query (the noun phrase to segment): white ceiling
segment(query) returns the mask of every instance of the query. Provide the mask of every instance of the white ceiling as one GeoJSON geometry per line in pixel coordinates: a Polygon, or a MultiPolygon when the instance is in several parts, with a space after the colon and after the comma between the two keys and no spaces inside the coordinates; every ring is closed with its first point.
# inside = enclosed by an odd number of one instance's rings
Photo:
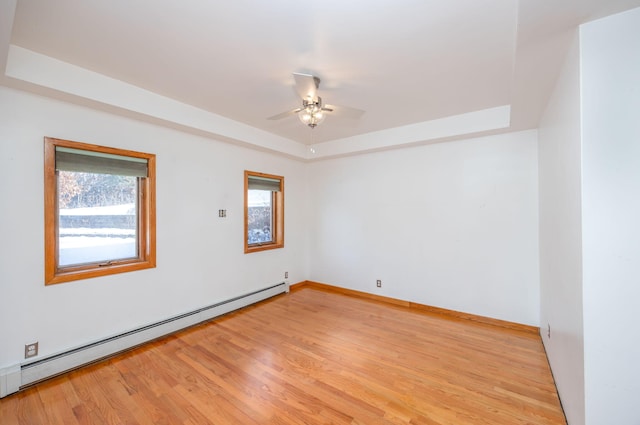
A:
{"type": "MultiPolygon", "coordinates": [[[[0,50],[8,70],[4,85],[22,80],[45,87],[44,79],[26,78],[25,65],[11,64],[8,44],[132,85],[251,127],[298,144],[319,146],[369,135],[391,136],[383,132],[410,125],[418,129],[435,120],[510,105],[509,122],[493,129],[516,130],[536,127],[562,62],[572,31],[580,23],[639,6],[640,0],[350,0],[297,1],[291,0],[252,1],[190,0],[5,0],[0,13],[16,14],[0,50]],[[321,77],[320,94],[327,103],[357,108],[367,111],[359,120],[332,115],[313,132],[293,117],[271,122],[265,118],[299,106],[300,102],[293,89],[292,72],[310,73],[321,77]]],[[[79,91],[54,87],[47,95],[66,92],[82,97],[79,91]]],[[[210,132],[238,141],[238,135],[214,130],[210,132]]]]}

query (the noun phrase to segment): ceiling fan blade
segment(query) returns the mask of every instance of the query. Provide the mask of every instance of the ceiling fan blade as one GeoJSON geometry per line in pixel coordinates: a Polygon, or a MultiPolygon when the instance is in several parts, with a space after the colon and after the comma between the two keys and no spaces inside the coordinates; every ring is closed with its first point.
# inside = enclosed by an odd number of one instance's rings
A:
{"type": "Polygon", "coordinates": [[[341,106],[325,104],[323,109],[329,110],[334,112],[334,114],[353,119],[357,119],[361,118],[365,111],[356,108],[341,106]]]}
{"type": "Polygon", "coordinates": [[[292,110],[284,112],[281,113],[267,118],[269,120],[277,120],[285,118],[291,115],[293,115],[301,111],[303,109],[299,108],[297,108],[292,110]]]}
{"type": "Polygon", "coordinates": [[[317,99],[317,91],[319,84],[320,80],[312,75],[296,73],[293,73],[295,84],[296,91],[301,98],[304,99],[314,101],[317,99]]]}

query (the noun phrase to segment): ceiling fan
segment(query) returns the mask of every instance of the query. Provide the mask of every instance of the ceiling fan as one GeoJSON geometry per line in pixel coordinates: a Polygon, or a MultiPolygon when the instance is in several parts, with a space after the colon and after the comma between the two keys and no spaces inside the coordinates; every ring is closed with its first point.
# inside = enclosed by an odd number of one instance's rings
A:
{"type": "Polygon", "coordinates": [[[318,89],[321,81],[319,77],[307,74],[297,73],[293,73],[296,91],[302,100],[302,106],[273,116],[268,118],[270,120],[276,120],[285,118],[289,116],[297,114],[301,122],[313,129],[323,121],[326,117],[327,113],[334,113],[353,118],[358,118],[365,112],[358,109],[347,107],[341,107],[333,105],[325,104],[320,96],[318,96],[318,89]]]}

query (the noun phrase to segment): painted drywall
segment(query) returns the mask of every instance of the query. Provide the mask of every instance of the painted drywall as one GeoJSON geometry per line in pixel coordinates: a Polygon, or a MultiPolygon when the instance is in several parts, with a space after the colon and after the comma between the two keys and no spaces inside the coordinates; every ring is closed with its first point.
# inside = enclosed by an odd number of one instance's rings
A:
{"type": "Polygon", "coordinates": [[[265,150],[274,151],[300,158],[306,158],[307,151],[303,145],[288,139],[166,97],[107,76],[17,46],[11,45],[7,59],[6,76],[29,85],[32,90],[52,89],[85,104],[107,106],[126,116],[160,121],[169,126],[176,126],[207,135],[265,150]]]}
{"type": "Polygon", "coordinates": [[[310,276],[312,280],[409,301],[537,326],[539,316],[537,131],[520,132],[321,161],[309,164],[309,242],[310,276]],[[382,288],[376,288],[376,279],[382,280],[382,288]]]}
{"type": "Polygon", "coordinates": [[[612,424],[640,424],[640,366],[640,333],[637,328],[640,299],[640,95],[640,8],[584,25],[580,29],[582,70],[583,210],[583,271],[586,425],[612,424]]]}
{"type": "Polygon", "coordinates": [[[578,35],[576,30],[573,42],[566,57],[564,65],[542,118],[539,133],[539,213],[541,334],[567,418],[571,425],[584,425],[584,367],[582,283],[582,240],[580,98],[580,68],[578,35]]]}
{"type": "Polygon", "coordinates": [[[1,202],[0,241],[0,368],[24,361],[24,344],[39,340],[40,358],[284,281],[284,271],[289,271],[289,281],[296,282],[306,279],[306,198],[305,163],[216,141],[7,88],[0,86],[0,198],[1,202]],[[43,136],[48,136],[157,154],[157,268],[153,269],[49,286],[44,286],[43,197],[43,136]],[[245,255],[243,249],[243,173],[246,169],[285,176],[285,248],[245,255]],[[218,218],[217,209],[227,209],[227,218],[218,218]]]}

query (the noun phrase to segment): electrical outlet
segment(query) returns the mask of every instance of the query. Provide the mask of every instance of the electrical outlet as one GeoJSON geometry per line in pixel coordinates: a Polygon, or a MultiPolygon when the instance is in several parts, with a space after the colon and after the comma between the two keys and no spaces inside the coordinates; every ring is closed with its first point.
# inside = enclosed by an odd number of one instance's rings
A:
{"type": "Polygon", "coordinates": [[[289,272],[285,272],[284,276],[286,280],[287,279],[288,279],[289,274],[287,273],[289,272]]]}
{"type": "Polygon", "coordinates": [[[381,287],[382,285],[382,284],[381,280],[376,280],[376,285],[377,287],[381,287]]]}
{"type": "Polygon", "coordinates": [[[30,358],[38,355],[38,341],[34,343],[26,344],[25,347],[25,358],[30,358]]]}
{"type": "Polygon", "coordinates": [[[551,331],[550,324],[548,324],[548,330],[547,335],[550,340],[551,337],[551,331]]]}

